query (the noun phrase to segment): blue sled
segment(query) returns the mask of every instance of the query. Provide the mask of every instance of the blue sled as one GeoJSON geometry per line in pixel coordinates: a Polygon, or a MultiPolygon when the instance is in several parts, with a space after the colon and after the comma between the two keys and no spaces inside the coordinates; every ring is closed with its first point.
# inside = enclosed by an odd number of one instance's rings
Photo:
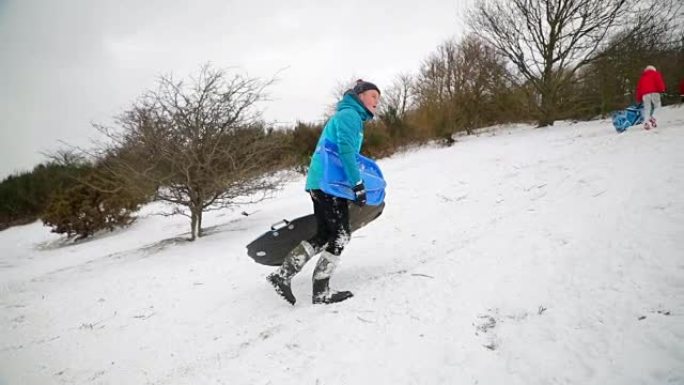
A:
{"type": "MultiPolygon", "coordinates": [[[[355,200],[355,195],[347,180],[346,174],[340,158],[339,158],[337,145],[330,141],[325,139],[322,146],[320,146],[315,150],[322,155],[324,170],[324,174],[320,184],[320,189],[326,193],[335,196],[351,200],[355,200]]],[[[382,204],[384,200],[386,183],[379,167],[374,161],[361,155],[357,155],[357,162],[359,169],[366,191],[368,205],[376,206],[382,204]]]]}
{"type": "Polygon", "coordinates": [[[631,105],[624,110],[618,111],[613,114],[612,121],[614,127],[619,134],[623,132],[629,127],[643,123],[644,119],[641,113],[642,109],[641,105],[631,105]]]}

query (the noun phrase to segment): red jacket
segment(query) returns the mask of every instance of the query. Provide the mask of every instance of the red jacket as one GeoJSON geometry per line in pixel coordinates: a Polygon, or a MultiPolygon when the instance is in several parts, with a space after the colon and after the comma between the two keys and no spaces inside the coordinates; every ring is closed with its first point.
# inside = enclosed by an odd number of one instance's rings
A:
{"type": "Polygon", "coordinates": [[[636,100],[639,104],[643,102],[643,96],[650,93],[661,93],[665,92],[665,85],[661,74],[656,70],[651,69],[647,69],[642,73],[641,77],[638,82],[636,92],[636,100]]]}
{"type": "Polygon", "coordinates": [[[684,96],[684,80],[683,78],[680,82],[679,87],[679,92],[681,96],[684,96]]]}

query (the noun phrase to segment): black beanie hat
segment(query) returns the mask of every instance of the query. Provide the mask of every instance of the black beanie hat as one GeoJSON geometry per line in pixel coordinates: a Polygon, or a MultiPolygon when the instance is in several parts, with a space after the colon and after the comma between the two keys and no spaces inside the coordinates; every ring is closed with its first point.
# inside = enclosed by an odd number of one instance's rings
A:
{"type": "Polygon", "coordinates": [[[366,91],[371,90],[376,90],[380,95],[381,93],[379,89],[375,84],[360,79],[358,80],[357,80],[356,84],[353,88],[353,92],[358,95],[366,91]]]}

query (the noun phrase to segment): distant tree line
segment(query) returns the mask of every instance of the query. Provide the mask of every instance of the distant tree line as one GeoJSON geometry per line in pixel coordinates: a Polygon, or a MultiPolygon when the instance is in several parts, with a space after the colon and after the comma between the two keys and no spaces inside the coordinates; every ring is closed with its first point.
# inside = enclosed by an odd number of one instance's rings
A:
{"type": "MultiPolygon", "coordinates": [[[[364,153],[375,158],[387,156],[404,147],[436,141],[448,145],[454,142],[456,133],[473,134],[479,128],[505,123],[533,122],[542,127],[561,119],[584,120],[605,116],[632,103],[637,80],[646,65],[655,65],[663,74],[671,94],[664,96],[665,105],[677,101],[676,87],[684,75],[684,24],[681,3],[675,0],[478,0],[469,13],[472,33],[441,43],[421,64],[416,73],[399,73],[391,84],[382,85],[382,102],[376,118],[365,127],[364,153]]],[[[274,129],[261,119],[255,106],[264,100],[270,82],[205,66],[192,78],[178,81],[171,76],[161,76],[156,89],[148,91],[119,116],[114,127],[96,126],[109,140],[90,153],[60,152],[30,172],[10,176],[0,183],[0,229],[40,219],[56,232],[80,239],[101,230],[129,224],[140,205],[152,201],[165,201],[174,207],[172,213],[189,217],[191,239],[202,236],[202,213],[240,203],[259,201],[280,186],[287,170],[306,171],[323,123],[298,122],[294,127],[274,129]]],[[[338,85],[335,96],[346,88],[338,85]]]]}

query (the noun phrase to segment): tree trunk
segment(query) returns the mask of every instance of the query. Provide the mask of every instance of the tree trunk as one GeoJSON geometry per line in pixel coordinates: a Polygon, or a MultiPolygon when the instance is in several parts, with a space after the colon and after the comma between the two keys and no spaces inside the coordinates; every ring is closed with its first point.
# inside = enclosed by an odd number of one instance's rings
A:
{"type": "Polygon", "coordinates": [[[202,207],[198,208],[197,217],[197,235],[198,237],[202,237],[203,236],[202,223],[203,212],[201,208],[202,207]]]}
{"type": "Polygon", "coordinates": [[[196,238],[196,231],[198,219],[195,212],[194,208],[190,208],[191,214],[191,236],[190,241],[194,241],[196,238]]]}
{"type": "Polygon", "coordinates": [[[541,94],[541,104],[539,109],[540,115],[538,123],[538,127],[544,127],[553,125],[555,120],[555,99],[551,91],[548,86],[541,94]]]}

